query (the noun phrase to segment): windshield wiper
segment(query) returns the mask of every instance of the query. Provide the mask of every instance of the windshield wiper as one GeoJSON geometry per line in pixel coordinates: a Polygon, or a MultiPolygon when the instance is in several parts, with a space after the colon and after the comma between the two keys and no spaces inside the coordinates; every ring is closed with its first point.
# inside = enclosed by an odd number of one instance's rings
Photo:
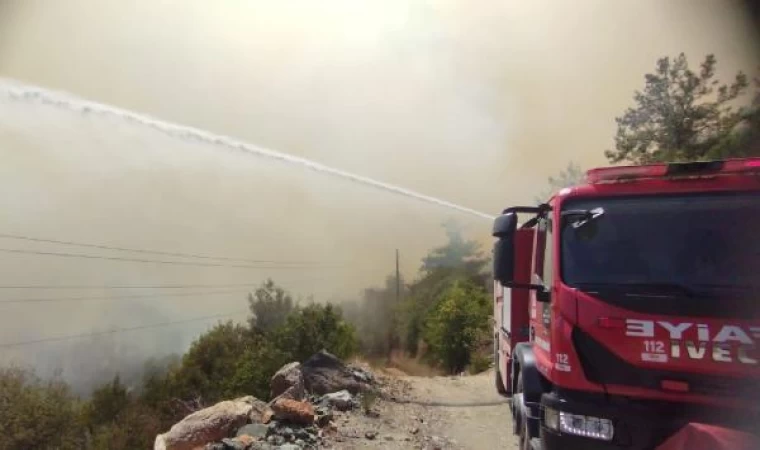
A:
{"type": "Polygon", "coordinates": [[[569,224],[577,230],[604,215],[605,212],[603,207],[598,207],[590,210],[570,210],[562,211],[561,214],[562,219],[578,218],[569,224]]]}
{"type": "Polygon", "coordinates": [[[583,291],[607,290],[624,291],[627,295],[638,296],[653,295],[699,297],[704,296],[703,292],[698,292],[687,286],[676,283],[656,283],[638,282],[634,283],[624,282],[619,283],[577,283],[577,288],[583,291]]]}

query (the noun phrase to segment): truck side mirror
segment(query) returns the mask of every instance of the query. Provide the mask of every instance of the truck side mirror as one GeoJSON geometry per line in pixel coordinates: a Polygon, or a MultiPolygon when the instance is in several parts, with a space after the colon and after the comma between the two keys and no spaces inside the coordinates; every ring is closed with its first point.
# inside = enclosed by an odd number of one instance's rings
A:
{"type": "Polygon", "coordinates": [[[493,264],[494,279],[500,282],[502,285],[507,286],[514,281],[514,238],[517,225],[517,218],[516,214],[511,212],[498,216],[494,221],[492,235],[498,239],[494,245],[493,264]]]}

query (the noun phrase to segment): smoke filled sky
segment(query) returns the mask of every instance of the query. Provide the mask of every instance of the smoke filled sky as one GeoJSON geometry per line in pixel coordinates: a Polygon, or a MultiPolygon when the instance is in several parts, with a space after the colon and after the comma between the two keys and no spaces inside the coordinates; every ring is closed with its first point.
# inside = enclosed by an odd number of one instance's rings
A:
{"type": "Polygon", "coordinates": [[[2,0],[0,12],[0,74],[235,137],[399,184],[492,213],[514,201],[530,201],[548,177],[574,160],[587,167],[605,162],[601,152],[612,145],[614,117],[622,112],[658,57],[685,52],[695,65],[710,51],[718,56],[720,74],[727,78],[739,69],[752,72],[760,63],[760,50],[739,2],[719,0],[632,1],[411,1],[407,0],[247,1],[208,2],[203,0],[122,2],[118,0],[50,2],[37,0],[2,0]]]}
{"type": "MultiPolygon", "coordinates": [[[[616,116],[622,113],[659,57],[685,52],[694,66],[709,52],[717,56],[719,77],[727,81],[740,69],[752,74],[760,65],[760,45],[740,2],[724,0],[531,1],[437,0],[208,1],[204,0],[0,0],[0,76],[235,138],[401,186],[491,214],[514,203],[530,203],[546,186],[546,179],[574,161],[585,169],[606,163],[602,152],[612,146],[616,116]]],[[[440,224],[451,216],[464,224],[466,234],[487,243],[490,222],[450,211],[193,140],[176,138],[126,121],[25,101],[0,99],[0,209],[0,232],[154,249],[269,259],[348,262],[350,270],[256,271],[150,266],[1,254],[0,266],[9,284],[256,283],[266,274],[284,281],[300,295],[314,294],[319,298],[349,298],[393,271],[393,251],[401,248],[403,275],[413,278],[423,255],[446,238],[440,224]]],[[[101,329],[115,323],[127,326],[245,308],[243,292],[186,302],[61,303],[34,310],[26,305],[0,305],[0,342],[101,329]]],[[[187,334],[170,340],[158,332],[146,351],[174,350],[187,343],[187,334]]],[[[82,249],[0,240],[1,247],[68,252],[82,249]]],[[[3,292],[1,298],[104,294],[103,292],[3,292]]]]}

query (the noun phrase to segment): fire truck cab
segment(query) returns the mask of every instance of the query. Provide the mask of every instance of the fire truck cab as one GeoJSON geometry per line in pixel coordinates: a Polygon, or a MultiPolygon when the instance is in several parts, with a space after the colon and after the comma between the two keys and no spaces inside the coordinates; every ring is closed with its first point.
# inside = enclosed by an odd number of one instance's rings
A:
{"type": "Polygon", "coordinates": [[[604,168],[587,171],[585,184],[561,190],[543,205],[507,208],[494,220],[494,341],[496,390],[511,398],[513,430],[519,437],[521,449],[663,449],[692,423],[736,433],[748,448],[760,448],[754,435],[760,428],[760,238],[760,158],[719,161],[604,168]]]}

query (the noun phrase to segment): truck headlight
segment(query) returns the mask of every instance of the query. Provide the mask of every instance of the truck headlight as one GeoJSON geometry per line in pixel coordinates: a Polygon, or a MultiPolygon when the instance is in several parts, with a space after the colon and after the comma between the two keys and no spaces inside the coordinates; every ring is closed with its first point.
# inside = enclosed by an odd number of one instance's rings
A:
{"type": "Polygon", "coordinates": [[[607,441],[611,441],[614,434],[614,428],[611,420],[607,419],[583,415],[573,414],[546,407],[544,410],[544,423],[547,428],[564,433],[607,441]]]}

